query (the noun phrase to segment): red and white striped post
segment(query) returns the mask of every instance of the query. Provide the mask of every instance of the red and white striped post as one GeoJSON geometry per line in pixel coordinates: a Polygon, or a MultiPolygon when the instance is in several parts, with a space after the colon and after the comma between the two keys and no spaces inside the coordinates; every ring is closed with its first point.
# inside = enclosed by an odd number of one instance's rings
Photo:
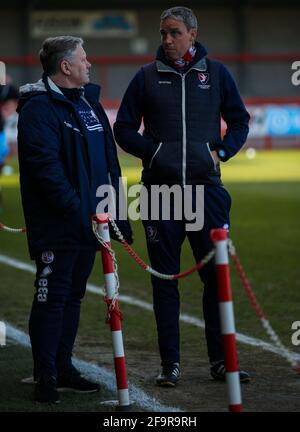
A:
{"type": "Polygon", "coordinates": [[[229,405],[229,412],[242,412],[242,406],[240,380],[237,356],[235,328],[234,316],[230,278],[227,239],[227,230],[223,229],[213,229],[211,232],[211,237],[215,245],[215,261],[217,274],[218,292],[219,306],[221,325],[221,329],[223,337],[226,374],[226,380],[228,389],[229,405]]]}
{"type": "MultiPolygon", "coordinates": [[[[118,298],[115,299],[114,307],[111,309],[112,302],[116,294],[117,288],[117,281],[115,275],[115,270],[113,260],[108,250],[102,245],[101,250],[103,271],[105,279],[106,300],[108,307],[108,314],[112,337],[114,357],[114,361],[120,410],[125,410],[130,408],[129,394],[127,380],[125,356],[124,349],[121,325],[121,316],[119,308],[118,298]]],[[[96,214],[93,219],[98,225],[97,231],[107,245],[111,246],[108,221],[108,214],[96,214]]]]}

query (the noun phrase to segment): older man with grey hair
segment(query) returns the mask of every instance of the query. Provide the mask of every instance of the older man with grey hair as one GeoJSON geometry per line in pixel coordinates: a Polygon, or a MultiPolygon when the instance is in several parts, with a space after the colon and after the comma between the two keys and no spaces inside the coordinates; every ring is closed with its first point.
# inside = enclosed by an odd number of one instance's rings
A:
{"type": "MultiPolygon", "coordinates": [[[[149,254],[152,266],[161,273],[176,274],[180,272],[180,256],[182,243],[187,235],[197,263],[214,247],[209,234],[212,228],[228,228],[231,199],[221,181],[220,165],[236,154],[247,139],[249,117],[232,77],[224,65],[208,58],[206,49],[197,41],[197,18],[191,9],[179,6],[165,10],[161,16],[160,25],[161,45],[158,50],[155,62],[141,68],[131,82],[123,98],[114,128],[116,140],[124,150],[141,159],[143,163],[142,181],[149,190],[155,185],[180,185],[184,191],[188,185],[192,188],[192,206],[198,201],[197,186],[204,187],[204,227],[197,231],[187,231],[185,219],[177,220],[174,216],[170,221],[163,218],[143,221],[149,254]],[[221,115],[227,124],[226,134],[222,139],[220,123],[221,115]],[[138,132],[143,118],[145,128],[142,136],[138,132]]],[[[164,280],[152,276],[154,310],[157,324],[162,370],[156,381],[158,385],[174,387],[180,377],[179,323],[180,301],[177,280],[164,280]]],[[[203,306],[205,330],[211,374],[214,379],[225,381],[224,353],[220,328],[215,267],[212,260],[198,272],[204,285],[203,306]]],[[[244,382],[251,380],[249,374],[240,370],[240,379],[244,382]]]]}
{"type": "MultiPolygon", "coordinates": [[[[100,87],[89,83],[90,63],[87,58],[81,38],[68,35],[45,39],[39,56],[44,70],[43,78],[35,84],[27,84],[21,88],[21,98],[19,103],[18,144],[22,201],[26,224],[30,257],[35,260],[37,269],[35,283],[36,288],[29,321],[29,330],[34,364],[35,398],[37,402],[59,403],[59,390],[71,390],[83,393],[97,392],[100,386],[83,378],[72,364],[72,351],[79,323],[80,305],[86,289],[86,283],[93,266],[97,244],[91,225],[91,216],[95,214],[99,199],[95,194],[99,186],[112,184],[118,194],[120,171],[115,143],[107,116],[99,102],[100,87]]],[[[131,241],[130,227],[126,220],[119,224],[127,239],[131,241]]]]}

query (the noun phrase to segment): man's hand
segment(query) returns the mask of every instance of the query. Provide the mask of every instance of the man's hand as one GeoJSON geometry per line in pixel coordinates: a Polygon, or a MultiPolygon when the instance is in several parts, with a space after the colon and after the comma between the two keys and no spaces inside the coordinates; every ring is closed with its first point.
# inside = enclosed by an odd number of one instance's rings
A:
{"type": "Polygon", "coordinates": [[[220,162],[220,158],[218,156],[216,151],[214,150],[212,150],[211,153],[215,162],[215,164],[216,164],[220,162]]]}

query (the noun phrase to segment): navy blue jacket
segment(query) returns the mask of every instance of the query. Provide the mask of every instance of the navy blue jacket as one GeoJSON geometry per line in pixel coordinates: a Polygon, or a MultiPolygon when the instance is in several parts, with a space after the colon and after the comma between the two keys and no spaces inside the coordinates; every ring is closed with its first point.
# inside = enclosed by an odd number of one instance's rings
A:
{"type": "Polygon", "coordinates": [[[220,184],[220,166],[214,163],[211,150],[221,148],[226,152],[226,160],[235,155],[247,139],[249,117],[233,79],[225,66],[219,62],[206,58],[207,52],[202,45],[196,43],[197,50],[194,59],[182,74],[168,62],[161,46],[158,51],[156,61],[141,68],[131,82],[123,98],[114,127],[116,141],[126,151],[143,160],[142,180],[147,184],[220,184]],[[227,125],[227,131],[222,140],[220,125],[222,116],[227,125]],[[138,132],[143,118],[145,128],[142,137],[138,132]]]}
{"type": "MultiPolygon", "coordinates": [[[[42,80],[22,87],[18,110],[19,114],[18,131],[18,147],[22,201],[27,231],[30,255],[33,260],[40,251],[52,249],[67,249],[79,247],[97,248],[98,244],[92,231],[91,224],[91,216],[95,213],[92,196],[90,160],[84,126],[71,101],[63,95],[50,79],[44,76],[42,80]]],[[[100,86],[89,84],[84,87],[84,96],[97,115],[104,128],[107,162],[112,184],[118,193],[119,178],[121,172],[118,160],[116,147],[108,119],[99,102],[100,86]]],[[[120,221],[120,228],[126,238],[131,242],[131,231],[128,221],[120,221]]]]}

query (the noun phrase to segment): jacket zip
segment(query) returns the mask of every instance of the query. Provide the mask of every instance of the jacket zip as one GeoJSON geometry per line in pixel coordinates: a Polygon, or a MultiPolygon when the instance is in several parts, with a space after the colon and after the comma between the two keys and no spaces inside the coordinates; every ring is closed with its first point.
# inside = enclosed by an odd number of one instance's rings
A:
{"type": "Polygon", "coordinates": [[[185,98],[186,100],[185,89],[185,74],[183,74],[182,77],[182,125],[183,131],[182,140],[182,152],[183,150],[182,159],[182,179],[183,187],[187,186],[186,185],[186,154],[187,150],[186,133],[186,114],[185,116],[186,111],[185,107],[186,103],[185,98]]]}
{"type": "MultiPolygon", "coordinates": [[[[185,82],[185,79],[186,75],[194,68],[190,68],[185,74],[180,74],[180,73],[176,71],[164,70],[159,70],[159,72],[169,72],[174,73],[181,76],[182,88],[182,129],[183,127],[182,144],[183,155],[182,158],[182,183],[184,188],[186,185],[186,159],[187,147],[186,126],[186,111],[185,107],[186,101],[185,82]]],[[[153,158],[152,158],[150,163],[152,162],[153,158]]],[[[195,69],[198,70],[200,69],[195,69]]]]}
{"type": "Polygon", "coordinates": [[[186,98],[185,83],[185,79],[186,75],[194,68],[191,68],[185,73],[181,75],[182,81],[182,116],[183,140],[182,147],[183,151],[182,164],[182,178],[183,188],[185,188],[186,184],[186,171],[187,165],[186,161],[187,149],[187,145],[186,124],[186,98]]]}

